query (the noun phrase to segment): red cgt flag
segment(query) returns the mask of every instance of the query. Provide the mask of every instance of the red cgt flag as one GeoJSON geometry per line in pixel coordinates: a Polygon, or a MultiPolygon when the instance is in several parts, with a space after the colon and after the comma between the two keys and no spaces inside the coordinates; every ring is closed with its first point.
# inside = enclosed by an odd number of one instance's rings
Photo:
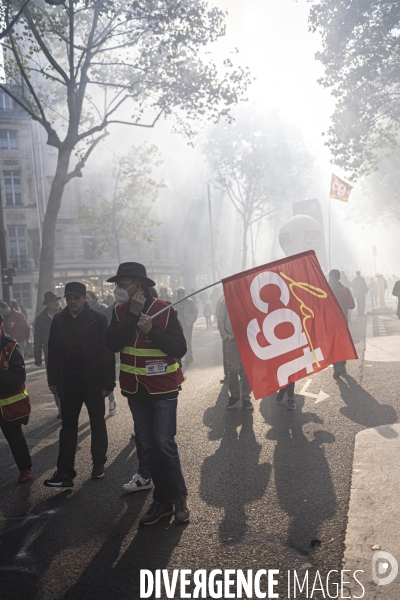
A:
{"type": "Polygon", "coordinates": [[[330,198],[336,199],[348,203],[350,194],[353,187],[332,173],[331,183],[330,198]]]}
{"type": "Polygon", "coordinates": [[[278,261],[237,274],[222,280],[229,315],[244,367],[256,399],[272,394],[279,389],[312,373],[322,370],[331,364],[342,360],[358,358],[348,327],[346,319],[320,267],[314,251],[308,251],[278,261]]]}

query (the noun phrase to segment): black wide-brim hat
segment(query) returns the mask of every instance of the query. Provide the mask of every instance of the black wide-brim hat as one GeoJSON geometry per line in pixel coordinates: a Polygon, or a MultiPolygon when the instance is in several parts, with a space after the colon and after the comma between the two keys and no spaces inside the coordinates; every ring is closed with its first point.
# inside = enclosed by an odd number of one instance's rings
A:
{"type": "Polygon", "coordinates": [[[143,282],[149,287],[153,287],[156,285],[154,281],[147,277],[147,274],[145,266],[139,263],[133,262],[126,262],[120,264],[117,271],[116,275],[108,279],[107,282],[116,282],[123,277],[132,277],[132,279],[137,279],[138,282],[143,282]]]}

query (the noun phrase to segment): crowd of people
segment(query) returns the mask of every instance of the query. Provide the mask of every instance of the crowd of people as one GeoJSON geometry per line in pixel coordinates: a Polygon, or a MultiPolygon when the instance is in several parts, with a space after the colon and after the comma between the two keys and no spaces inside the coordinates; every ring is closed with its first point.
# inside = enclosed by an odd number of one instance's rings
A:
{"type": "MultiPolygon", "coordinates": [[[[188,365],[193,361],[192,336],[194,324],[199,316],[195,300],[186,297],[186,290],[181,286],[177,291],[177,311],[171,304],[172,298],[166,287],[161,286],[158,295],[155,282],[148,277],[144,266],[139,263],[130,262],[119,265],[116,275],[107,280],[115,285],[114,295],[107,297],[105,304],[81,282],[69,282],[64,287],[65,308],[60,307],[62,298],[51,291],[45,292],[42,311],[36,318],[34,330],[34,360],[36,366],[46,365],[48,385],[58,409],[58,416],[61,420],[58,457],[54,474],[43,481],[46,487],[61,488],[74,486],[79,415],[84,404],[87,408],[91,430],[92,480],[104,478],[107,459],[108,438],[105,417],[106,398],[109,403],[109,414],[115,414],[116,354],[120,355],[120,370],[119,381],[121,393],[126,399],[133,418],[138,467],[131,480],[121,486],[125,492],[132,492],[153,488],[153,503],[140,521],[142,525],[150,525],[162,518],[173,514],[176,523],[188,522],[190,511],[187,504],[187,491],[175,438],[178,396],[183,382],[182,360],[188,365]]],[[[31,408],[25,382],[24,348],[31,331],[26,316],[16,307],[0,301],[0,427],[8,442],[19,471],[18,483],[26,483],[32,479],[32,461],[22,428],[28,421],[31,408]]],[[[241,402],[243,409],[253,410],[250,384],[243,366],[222,292],[215,287],[211,296],[200,296],[207,328],[211,328],[211,316],[215,318],[222,341],[224,376],[220,383],[228,385],[229,396],[226,408],[231,409],[241,402]]],[[[358,271],[351,285],[339,270],[333,268],[329,274],[329,284],[346,318],[356,305],[359,317],[364,315],[366,297],[374,289],[358,271]]],[[[294,382],[277,392],[276,401],[280,404],[287,396],[287,410],[295,410],[294,382]]],[[[346,360],[334,364],[333,377],[338,380],[346,371],[346,360]]],[[[393,295],[400,299],[400,280],[393,285],[393,295]]]]}

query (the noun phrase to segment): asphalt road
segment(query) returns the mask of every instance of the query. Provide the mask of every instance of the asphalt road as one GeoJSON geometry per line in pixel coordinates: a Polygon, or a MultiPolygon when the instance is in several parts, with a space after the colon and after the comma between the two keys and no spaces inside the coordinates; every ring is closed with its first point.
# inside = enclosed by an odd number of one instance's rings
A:
{"type": "MultiPolygon", "coordinates": [[[[60,423],[43,372],[32,366],[28,368],[28,386],[33,408],[26,434],[34,460],[34,482],[24,485],[16,485],[17,471],[4,439],[0,443],[0,600],[112,599],[133,600],[139,598],[139,569],[243,569],[278,569],[285,574],[289,568],[324,572],[341,568],[347,523],[355,434],[364,429],[398,421],[400,406],[398,386],[400,362],[371,362],[364,359],[367,318],[353,319],[351,329],[360,359],[348,364],[348,375],[338,382],[332,379],[332,368],[314,375],[306,393],[318,395],[321,390],[330,397],[316,403],[316,397],[298,395],[308,378],[296,384],[296,412],[289,412],[271,396],[255,403],[254,413],[239,408],[226,412],[227,387],[218,384],[222,375],[220,338],[215,327],[207,331],[202,320],[195,329],[194,340],[195,361],[186,372],[186,381],[179,402],[178,441],[183,469],[190,495],[191,521],[182,527],[164,519],[152,527],[138,527],[139,519],[151,502],[151,490],[127,495],[120,486],[130,479],[137,466],[135,443],[131,438],[132,420],[125,400],[117,392],[118,408],[116,416],[106,418],[109,435],[109,455],[105,479],[91,481],[90,432],[86,409],[82,411],[77,456],[77,476],[74,489],[61,491],[43,487],[43,480],[55,470],[60,423]]],[[[400,334],[400,322],[388,317],[389,334],[400,334]]],[[[280,597],[287,597],[285,577],[279,582],[280,597]]]]}

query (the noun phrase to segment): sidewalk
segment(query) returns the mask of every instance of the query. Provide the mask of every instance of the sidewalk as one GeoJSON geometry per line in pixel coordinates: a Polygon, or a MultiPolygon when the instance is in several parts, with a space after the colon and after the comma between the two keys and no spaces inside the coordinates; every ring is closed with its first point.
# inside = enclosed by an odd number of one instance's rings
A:
{"type": "MultiPolygon", "coordinates": [[[[363,570],[359,578],[365,588],[364,598],[368,600],[398,600],[400,596],[400,575],[396,577],[393,582],[386,585],[378,585],[373,582],[372,563],[375,553],[379,551],[389,553],[400,563],[400,537],[399,533],[400,513],[400,423],[390,425],[385,425],[363,431],[356,435],[350,503],[348,518],[343,569],[348,569],[352,572],[359,570],[363,570]]],[[[392,561],[386,557],[378,562],[375,569],[379,573],[379,580],[382,581],[392,573],[392,561]]],[[[360,587],[355,584],[350,589],[356,596],[360,596],[360,587]]]]}

